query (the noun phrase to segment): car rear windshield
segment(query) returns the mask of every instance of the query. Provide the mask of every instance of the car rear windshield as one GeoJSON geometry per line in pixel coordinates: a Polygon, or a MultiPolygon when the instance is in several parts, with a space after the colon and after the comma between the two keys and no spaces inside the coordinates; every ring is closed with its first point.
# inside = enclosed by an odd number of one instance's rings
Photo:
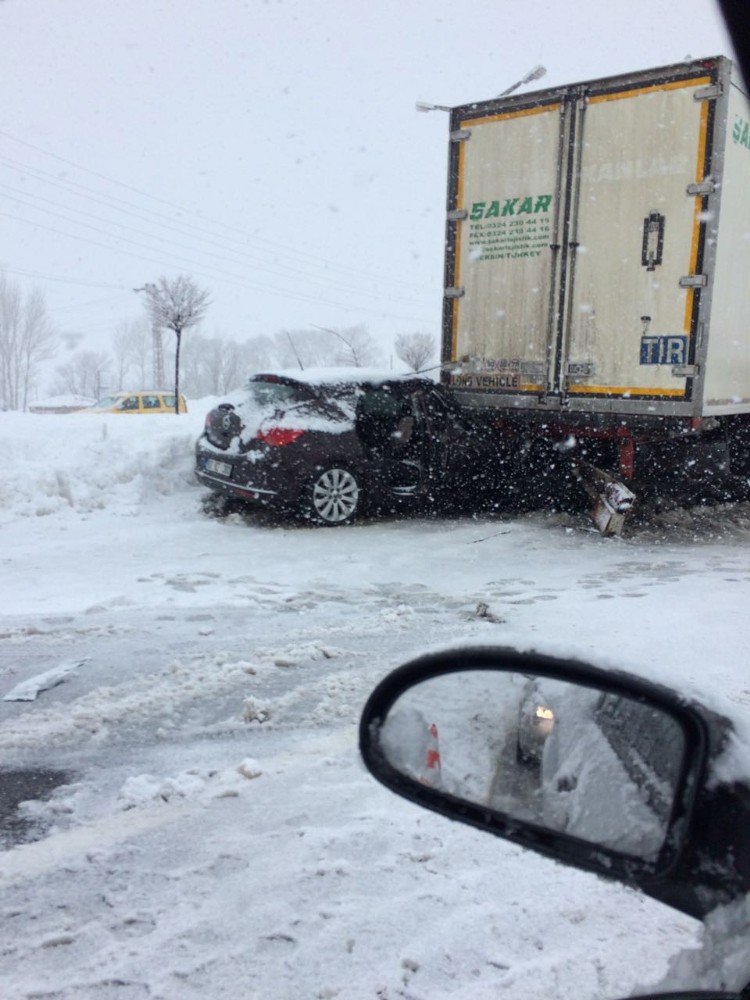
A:
{"type": "Polygon", "coordinates": [[[307,387],[300,384],[293,384],[282,382],[260,380],[249,382],[247,386],[250,401],[259,408],[276,407],[283,407],[295,403],[307,401],[314,398],[314,393],[307,387]]]}

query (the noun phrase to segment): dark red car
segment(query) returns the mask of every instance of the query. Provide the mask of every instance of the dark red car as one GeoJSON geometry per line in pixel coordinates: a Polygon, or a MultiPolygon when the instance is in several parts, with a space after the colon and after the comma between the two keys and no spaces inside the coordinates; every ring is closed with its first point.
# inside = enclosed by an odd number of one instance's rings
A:
{"type": "Polygon", "coordinates": [[[258,374],[250,378],[242,398],[232,403],[224,403],[207,415],[204,432],[196,444],[196,475],[201,482],[219,495],[269,505],[320,525],[340,525],[352,521],[363,509],[376,510],[404,502],[433,501],[458,488],[466,454],[466,429],[459,409],[442,388],[424,377],[395,375],[351,369],[258,374]]]}

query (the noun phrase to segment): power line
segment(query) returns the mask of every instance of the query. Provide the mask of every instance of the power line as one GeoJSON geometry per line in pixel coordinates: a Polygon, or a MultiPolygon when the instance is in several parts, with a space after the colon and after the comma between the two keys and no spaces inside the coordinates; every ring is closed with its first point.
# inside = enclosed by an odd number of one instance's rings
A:
{"type": "MultiPolygon", "coordinates": [[[[298,300],[334,306],[350,312],[363,312],[380,317],[424,324],[429,321],[421,318],[401,316],[375,309],[359,306],[354,307],[344,303],[296,292],[251,284],[242,276],[220,273],[215,275],[207,274],[203,271],[194,271],[197,275],[211,281],[219,280],[236,287],[241,287],[256,291],[260,291],[298,300]]],[[[169,263],[109,245],[79,235],[68,233],[41,223],[5,212],[0,212],[0,216],[37,228],[96,246],[114,253],[123,254],[161,266],[173,266],[169,263]]],[[[115,237],[121,241],[141,246],[136,242],[123,237],[115,237]]],[[[192,265],[197,263],[186,258],[181,259],[192,265]]],[[[74,223],[89,228],[95,228],[82,223],[74,223]]],[[[197,267],[204,267],[199,263],[197,267]]]]}
{"type": "MultiPolygon", "coordinates": [[[[156,225],[188,237],[190,239],[200,238],[204,242],[209,242],[212,246],[225,247],[229,245],[211,239],[207,240],[204,234],[206,231],[187,223],[183,226],[176,226],[169,222],[155,222],[148,217],[152,215],[159,219],[170,219],[171,217],[145,210],[148,214],[144,214],[129,203],[110,195],[99,197],[91,193],[81,193],[70,188],[78,188],[84,192],[89,192],[90,189],[71,181],[55,179],[49,174],[8,159],[0,157],[0,162],[47,184],[72,194],[77,197],[102,205],[107,208],[138,219],[150,225],[156,225]],[[116,202],[128,206],[126,210],[110,202],[116,202]],[[189,232],[190,228],[195,230],[195,234],[189,232]]],[[[240,250],[229,247],[231,253],[238,253],[257,263],[259,258],[240,250]]],[[[286,264],[278,264],[299,274],[305,272],[286,264]]],[[[37,199],[54,204],[51,200],[35,195],[37,199]]],[[[5,189],[17,192],[19,188],[13,188],[9,185],[5,185],[5,189]]],[[[70,209],[81,214],[88,214],[79,209],[70,209]]],[[[127,228],[123,223],[113,222],[113,224],[127,228]]],[[[240,241],[232,240],[235,244],[240,241]]]]}
{"type": "Polygon", "coordinates": [[[125,286],[111,285],[106,283],[96,282],[89,282],[71,278],[67,278],[42,272],[19,268],[4,263],[0,263],[0,271],[4,271],[28,277],[57,282],[95,288],[118,289],[126,292],[125,286]]]}
{"type": "MultiPolygon", "coordinates": [[[[227,276],[240,282],[245,286],[251,289],[280,294],[288,297],[293,294],[285,289],[279,289],[268,286],[248,283],[244,275],[235,274],[211,265],[216,271],[219,276],[227,276]]],[[[62,213],[45,210],[49,214],[62,219],[106,237],[110,237],[110,233],[88,223],[81,222],[62,213]]],[[[111,238],[117,241],[126,243],[145,250],[158,253],[163,252],[160,247],[146,244],[123,236],[112,234],[111,238]]],[[[41,223],[35,223],[30,220],[12,216],[7,213],[0,213],[9,218],[13,218],[31,225],[37,225],[70,238],[82,238],[70,233],[65,233],[52,227],[46,227],[41,223]]],[[[192,267],[206,267],[201,262],[179,254],[173,254],[170,250],[170,255],[176,260],[186,263],[192,267]]],[[[364,294],[373,297],[372,293],[357,290],[359,294],[364,294]]],[[[34,210],[34,206],[24,201],[23,203],[34,210]]],[[[216,275],[208,275],[209,279],[216,280],[216,275]]],[[[110,249],[116,249],[102,244],[95,244],[110,249]]],[[[294,293],[298,298],[301,293],[294,293]]],[[[305,299],[310,300],[310,296],[305,296],[305,299]]],[[[238,263],[242,266],[240,262],[235,261],[231,263],[238,263]]],[[[189,248],[187,252],[192,252],[189,248]]]]}
{"type": "Polygon", "coordinates": [[[169,201],[150,194],[138,188],[85,167],[15,136],[0,129],[0,134],[10,140],[81,171],[113,184],[171,207],[180,207],[169,201]]]}
{"type": "MultiPolygon", "coordinates": [[[[236,257],[230,257],[200,248],[188,247],[174,240],[138,228],[79,209],[72,208],[68,210],[106,225],[113,225],[151,240],[174,245],[191,253],[197,251],[206,256],[241,266],[247,265],[236,257]]],[[[349,285],[337,280],[329,279],[325,282],[316,277],[309,277],[301,268],[290,268],[286,265],[279,265],[285,270],[278,270],[267,265],[248,254],[241,254],[253,262],[255,269],[283,278],[289,278],[289,271],[294,276],[301,276],[306,282],[325,288],[333,285],[344,291],[350,291],[372,298],[381,298],[382,293],[368,291],[360,286],[349,285]]],[[[76,225],[84,226],[104,235],[108,235],[107,231],[98,229],[60,212],[48,209],[38,209],[34,202],[18,196],[19,189],[6,185],[0,184],[0,190],[10,191],[15,202],[36,210],[42,211],[76,225]]],[[[418,304],[416,300],[391,294],[388,299],[410,304],[418,304]]],[[[57,206],[56,201],[34,194],[35,201],[49,205],[57,206]]],[[[24,190],[19,194],[28,195],[24,190]]]]}
{"type": "MultiPolygon", "coordinates": [[[[197,217],[216,228],[240,234],[246,240],[257,242],[254,237],[241,228],[206,217],[177,203],[153,195],[139,188],[85,167],[81,165],[19,138],[0,129],[0,135],[10,140],[97,178],[184,213],[197,217]]],[[[361,276],[376,277],[377,273],[371,270],[366,271],[337,263],[299,249],[263,237],[263,247],[272,246],[294,256],[302,257],[318,266],[323,263],[328,267],[357,274],[361,276]]],[[[380,275],[381,279],[393,284],[393,275],[380,275]]],[[[67,181],[63,183],[86,190],[90,190],[72,181],[67,181]]],[[[138,207],[113,196],[106,196],[125,204],[132,208],[138,207]]],[[[172,219],[159,213],[150,213],[165,218],[172,219]]],[[[185,223],[192,228],[201,230],[190,223],[185,223]]],[[[25,165],[20,165],[24,168],[33,171],[25,165]]]]}
{"type": "Polygon", "coordinates": [[[60,312],[74,310],[82,310],[91,307],[119,301],[125,298],[126,293],[129,299],[132,295],[132,291],[128,291],[115,296],[110,296],[80,303],[71,304],[63,306],[58,306],[54,309],[56,314],[60,312]]]}

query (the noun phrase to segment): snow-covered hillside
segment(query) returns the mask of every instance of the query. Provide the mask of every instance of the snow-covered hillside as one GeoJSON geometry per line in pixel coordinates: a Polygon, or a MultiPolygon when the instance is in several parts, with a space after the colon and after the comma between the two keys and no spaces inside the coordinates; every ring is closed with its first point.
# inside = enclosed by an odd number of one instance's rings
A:
{"type": "MultiPolygon", "coordinates": [[[[629,890],[574,872],[416,808],[375,785],[357,758],[355,724],[369,690],[389,669],[425,650],[469,643],[539,649],[633,670],[677,686],[736,718],[742,739],[729,766],[748,769],[747,604],[750,580],[748,512],[742,508],[678,515],[619,540],[603,540],[581,519],[542,513],[515,518],[385,519],[328,531],[288,526],[261,515],[214,520],[201,511],[202,490],[192,480],[192,447],[210,400],[180,417],[0,414],[0,517],[3,612],[0,618],[0,743],[5,771],[58,771],[54,793],[22,804],[14,836],[43,836],[0,853],[1,997],[40,996],[64,1000],[373,998],[479,998],[599,1000],[650,987],[666,975],[670,957],[697,942],[697,923],[629,890]]],[[[716,987],[718,978],[687,955],[668,986],[716,987]]]]}

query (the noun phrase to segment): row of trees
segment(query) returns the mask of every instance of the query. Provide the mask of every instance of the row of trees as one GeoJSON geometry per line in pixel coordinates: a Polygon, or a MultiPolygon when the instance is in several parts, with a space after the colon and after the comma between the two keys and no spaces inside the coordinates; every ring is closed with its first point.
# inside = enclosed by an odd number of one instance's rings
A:
{"type": "MultiPolygon", "coordinates": [[[[384,366],[383,354],[364,327],[356,326],[335,331],[337,335],[315,328],[282,331],[272,336],[257,336],[240,342],[223,334],[209,336],[195,331],[183,338],[180,378],[183,393],[194,398],[225,394],[241,386],[250,372],[272,368],[296,369],[335,366],[384,366]]],[[[152,332],[147,320],[122,323],[115,332],[111,351],[81,350],[70,356],[65,363],[57,367],[52,389],[55,394],[67,393],[98,398],[106,392],[121,389],[152,388],[152,332]]],[[[436,358],[436,340],[428,333],[400,334],[395,349],[396,354],[412,371],[420,370],[436,358]]],[[[175,365],[174,344],[165,344],[165,363],[170,369],[175,365]]]]}
{"type": "MultiPolygon", "coordinates": [[[[69,394],[96,398],[120,389],[154,388],[154,328],[165,329],[164,358],[166,370],[174,370],[174,377],[166,378],[170,387],[175,385],[188,396],[222,395],[243,385],[249,373],[266,368],[306,369],[333,366],[382,367],[387,360],[364,324],[334,329],[314,326],[237,340],[221,333],[211,336],[194,329],[206,313],[209,297],[187,278],[162,279],[156,284],[146,286],[147,316],[123,322],[115,330],[108,350],[79,349],[55,368],[53,382],[44,388],[51,394],[69,394]]],[[[39,383],[42,366],[54,357],[59,341],[46,314],[44,299],[38,291],[23,297],[19,287],[0,274],[0,409],[23,409],[42,391],[39,383]]],[[[395,355],[413,371],[422,370],[436,359],[437,339],[428,333],[402,333],[395,339],[395,355]]]]}
{"type": "Polygon", "coordinates": [[[40,366],[55,355],[56,335],[47,317],[43,296],[36,290],[24,296],[18,286],[0,274],[0,406],[4,409],[25,410],[36,388],[40,366]]]}

